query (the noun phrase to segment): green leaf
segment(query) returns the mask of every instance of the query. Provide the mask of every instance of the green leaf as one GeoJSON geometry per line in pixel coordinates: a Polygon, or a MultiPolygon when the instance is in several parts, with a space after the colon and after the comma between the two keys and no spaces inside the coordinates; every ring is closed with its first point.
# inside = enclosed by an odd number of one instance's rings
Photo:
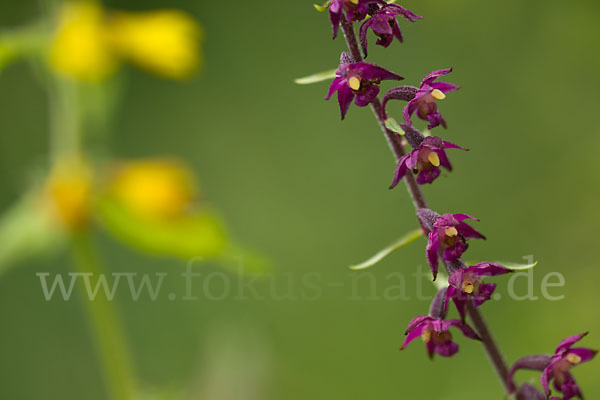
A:
{"type": "Polygon", "coordinates": [[[413,242],[423,235],[422,229],[418,229],[410,232],[405,235],[387,247],[383,249],[370,258],[364,262],[359,264],[350,266],[350,269],[355,270],[362,270],[370,267],[376,264],[394,252],[404,247],[413,242]]]}
{"type": "Polygon", "coordinates": [[[40,201],[38,192],[32,191],[26,195],[3,214],[0,219],[0,275],[23,259],[38,256],[46,256],[62,247],[65,242],[65,237],[52,221],[49,214],[40,201]]]}
{"type": "Polygon", "coordinates": [[[12,61],[16,58],[16,54],[14,50],[6,43],[4,43],[0,41],[0,70],[1,70],[12,61]]]}
{"type": "Polygon", "coordinates": [[[535,262],[527,263],[523,264],[525,263],[496,262],[496,263],[504,266],[513,270],[518,271],[528,270],[534,268],[538,263],[536,260],[535,262]]]}
{"type": "Polygon", "coordinates": [[[133,248],[154,256],[168,256],[182,259],[195,264],[207,261],[217,261],[221,266],[234,272],[249,272],[259,274],[266,272],[269,268],[269,262],[259,254],[234,244],[227,235],[224,225],[216,214],[207,209],[199,210],[175,219],[161,220],[142,217],[127,208],[113,198],[108,196],[98,200],[98,213],[100,221],[107,231],[120,241],[133,248]]]}
{"type": "Polygon", "coordinates": [[[311,84],[336,78],[336,70],[329,70],[327,71],[320,72],[312,75],[296,79],[294,81],[296,84],[303,85],[311,84]]]}
{"type": "Polygon", "coordinates": [[[324,12],[327,11],[331,2],[332,1],[327,1],[321,6],[317,4],[313,4],[314,8],[318,11],[320,12],[324,12]]]}
{"type": "Polygon", "coordinates": [[[130,246],[144,252],[154,255],[164,255],[189,259],[197,257],[215,259],[222,255],[227,245],[226,235],[223,225],[216,215],[207,210],[200,211],[174,219],[163,220],[142,217],[110,198],[105,198],[99,201],[98,208],[101,221],[105,228],[118,239],[130,246]]]}
{"type": "Polygon", "coordinates": [[[385,124],[386,128],[392,131],[401,135],[402,135],[406,134],[399,124],[394,118],[389,118],[385,120],[385,124]]]}
{"type": "Polygon", "coordinates": [[[24,57],[28,57],[36,55],[42,55],[47,41],[47,35],[41,24],[34,24],[15,29],[0,31],[0,71],[8,65],[24,57]]]}

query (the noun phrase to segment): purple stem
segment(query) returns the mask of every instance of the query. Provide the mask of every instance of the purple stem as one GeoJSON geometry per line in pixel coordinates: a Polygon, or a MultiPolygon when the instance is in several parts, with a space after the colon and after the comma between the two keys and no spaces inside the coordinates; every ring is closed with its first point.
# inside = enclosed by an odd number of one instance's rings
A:
{"type": "Polygon", "coordinates": [[[499,348],[494,339],[487,325],[484,320],[482,315],[476,307],[469,301],[467,304],[467,312],[480,337],[488,356],[498,375],[505,389],[506,393],[510,393],[511,387],[508,368],[499,348]]]}
{"type": "MultiPolygon", "coordinates": [[[[378,97],[373,100],[371,104],[372,110],[382,130],[386,137],[389,146],[397,160],[405,154],[403,146],[398,135],[385,127],[385,120],[382,116],[382,107],[378,97]]],[[[351,25],[343,15],[341,24],[347,44],[351,54],[356,62],[363,61],[362,56],[360,52],[352,24],[351,25]]],[[[426,202],[420,190],[413,174],[409,171],[405,178],[406,185],[411,196],[416,209],[423,208],[427,208],[426,202]]]]}
{"type": "MultiPolygon", "coordinates": [[[[492,336],[488,327],[479,311],[469,301],[467,309],[469,316],[479,335],[490,360],[496,371],[507,393],[509,393],[510,387],[508,377],[508,369],[498,346],[492,336]]],[[[382,130],[385,135],[389,145],[397,160],[405,154],[405,150],[397,135],[393,132],[386,128],[381,106],[379,98],[375,98],[371,105],[374,114],[382,130]]],[[[350,53],[357,62],[362,60],[362,56],[356,38],[353,26],[343,15],[341,25],[350,53]]],[[[416,209],[423,208],[427,208],[426,201],[420,188],[416,182],[414,175],[409,171],[405,178],[406,185],[416,209]]],[[[426,233],[429,231],[421,224],[426,233]]]]}

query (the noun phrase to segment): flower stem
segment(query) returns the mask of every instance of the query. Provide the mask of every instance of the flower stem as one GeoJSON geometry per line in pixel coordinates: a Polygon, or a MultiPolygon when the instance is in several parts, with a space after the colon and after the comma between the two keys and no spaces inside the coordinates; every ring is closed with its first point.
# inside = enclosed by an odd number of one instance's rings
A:
{"type": "Polygon", "coordinates": [[[50,112],[50,158],[52,163],[56,163],[57,161],[66,157],[72,157],[78,155],[81,151],[81,124],[79,116],[80,110],[80,106],[77,100],[77,88],[73,83],[59,77],[53,77],[49,76],[47,84],[50,112]]]}
{"type": "MultiPolygon", "coordinates": [[[[83,288],[80,292],[82,301],[89,316],[96,342],[98,354],[103,365],[104,377],[108,386],[109,398],[116,400],[130,400],[136,398],[137,392],[137,386],[133,366],[116,310],[106,296],[99,293],[95,298],[88,298],[89,294],[83,288]]],[[[73,235],[74,266],[78,272],[99,278],[105,273],[99,262],[95,249],[87,232],[83,232],[73,235]]]]}
{"type": "Polygon", "coordinates": [[[509,374],[507,366],[498,346],[492,336],[490,331],[479,310],[469,301],[467,304],[467,312],[481,339],[483,345],[491,362],[495,369],[507,393],[510,393],[511,389],[509,379],[509,374]]]}
{"type": "MultiPolygon", "coordinates": [[[[379,98],[375,98],[371,104],[372,110],[385,136],[389,146],[398,161],[405,153],[404,149],[399,139],[399,136],[390,130],[385,125],[385,121],[383,117],[382,108],[379,98]]],[[[362,61],[362,56],[358,45],[352,24],[343,15],[341,24],[347,44],[351,54],[356,61],[362,61]]],[[[411,196],[416,209],[423,208],[428,208],[425,199],[416,182],[414,175],[409,171],[406,176],[405,181],[409,192],[411,196]]]]}
{"type": "MultiPolygon", "coordinates": [[[[491,362],[495,369],[507,393],[509,393],[508,373],[508,369],[498,346],[494,340],[487,325],[484,320],[480,312],[469,301],[468,306],[468,314],[479,336],[491,362]]],[[[380,126],[396,159],[397,160],[405,154],[404,148],[397,135],[386,127],[379,98],[375,98],[371,105],[371,107],[380,126]]],[[[353,26],[344,16],[342,16],[341,25],[349,50],[355,61],[362,61],[362,56],[358,44],[353,26]]],[[[405,180],[408,191],[410,194],[416,209],[423,208],[427,208],[426,200],[411,171],[408,171],[405,180]]],[[[421,224],[425,232],[429,231],[421,224]]]]}

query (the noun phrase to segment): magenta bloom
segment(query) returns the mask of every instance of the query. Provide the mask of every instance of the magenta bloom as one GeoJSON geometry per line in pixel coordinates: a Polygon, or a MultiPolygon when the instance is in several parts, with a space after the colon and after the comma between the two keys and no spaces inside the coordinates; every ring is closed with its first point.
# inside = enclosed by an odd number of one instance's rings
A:
{"type": "Polygon", "coordinates": [[[570,372],[571,368],[582,363],[590,360],[595,356],[597,352],[588,348],[572,348],[572,346],[588,334],[586,333],[565,338],[557,347],[554,354],[551,359],[550,363],[544,370],[541,377],[541,384],[548,397],[551,393],[549,386],[550,381],[554,380],[554,385],[555,389],[562,393],[564,400],[576,397],[582,398],[581,392],[578,386],[570,372]]]}
{"type": "Polygon", "coordinates": [[[416,175],[418,172],[417,181],[418,184],[432,183],[441,173],[440,166],[445,168],[450,171],[452,167],[446,154],[445,149],[453,148],[455,149],[468,150],[459,146],[436,137],[426,137],[421,143],[418,148],[407,154],[401,157],[398,161],[393,180],[390,189],[394,188],[406,174],[408,170],[412,170],[416,175]]]}
{"type": "Polygon", "coordinates": [[[365,57],[367,57],[367,33],[369,29],[373,30],[374,34],[378,36],[376,44],[387,48],[392,42],[395,36],[401,43],[403,39],[396,16],[401,16],[411,22],[415,21],[422,18],[404,7],[394,4],[387,4],[378,10],[367,20],[360,26],[359,38],[365,57]]]}
{"type": "Polygon", "coordinates": [[[449,285],[446,294],[444,309],[446,309],[450,299],[453,300],[463,321],[465,320],[465,313],[467,302],[471,298],[475,307],[478,307],[490,298],[496,288],[496,284],[492,283],[483,283],[482,277],[494,276],[509,273],[515,271],[501,265],[487,262],[483,262],[466,268],[459,268],[453,271],[449,278],[449,285]]]}
{"type": "Polygon", "coordinates": [[[441,216],[436,220],[431,231],[428,236],[428,242],[426,248],[427,258],[435,280],[438,272],[438,260],[440,252],[444,260],[449,261],[454,261],[460,258],[466,250],[468,246],[466,239],[486,239],[483,235],[464,222],[465,219],[478,220],[466,214],[450,214],[448,213],[441,216]]]}
{"type": "Polygon", "coordinates": [[[403,116],[406,124],[411,125],[411,118],[415,111],[416,111],[419,118],[429,122],[428,129],[441,125],[446,129],[446,123],[442,116],[437,109],[436,100],[442,100],[446,97],[446,93],[452,92],[458,90],[460,86],[445,82],[435,82],[436,79],[451,72],[452,68],[434,71],[427,75],[421,83],[419,88],[416,92],[415,97],[407,104],[403,110],[403,116]]]}
{"type": "MultiPolygon", "coordinates": [[[[567,400],[575,397],[584,398],[579,387],[570,372],[571,368],[584,362],[590,361],[596,355],[597,351],[582,347],[576,348],[571,347],[588,334],[586,333],[572,336],[565,339],[559,344],[555,351],[555,355],[536,355],[525,357],[517,361],[511,369],[509,376],[509,380],[513,393],[516,389],[512,378],[517,370],[522,369],[536,370],[543,371],[540,382],[548,399],[551,395],[550,384],[551,380],[555,389],[563,394],[562,400],[567,400]]],[[[550,399],[560,399],[557,396],[550,399]]]]}
{"type": "Polygon", "coordinates": [[[385,5],[387,3],[383,0],[331,0],[329,7],[329,14],[333,32],[333,38],[336,38],[341,20],[343,15],[342,13],[345,11],[347,20],[351,22],[362,21],[367,15],[371,9],[371,6],[385,5]]]}
{"type": "MultiPolygon", "coordinates": [[[[364,107],[371,103],[377,96],[380,90],[378,86],[382,80],[402,80],[404,78],[376,65],[364,62],[357,62],[355,63],[342,61],[336,73],[337,77],[333,81],[330,87],[326,100],[330,99],[333,93],[337,92],[342,119],[344,118],[353,100],[357,106],[364,107]]],[[[342,54],[342,60],[347,60],[348,58],[342,54]]]]}
{"type": "Polygon", "coordinates": [[[452,326],[458,328],[466,337],[474,339],[480,339],[471,327],[459,320],[444,320],[428,316],[418,316],[409,323],[406,332],[407,336],[401,348],[401,350],[407,347],[409,343],[420,336],[426,346],[428,354],[431,359],[435,353],[445,357],[449,357],[457,353],[459,349],[459,345],[452,341],[452,336],[448,329],[452,326]]]}

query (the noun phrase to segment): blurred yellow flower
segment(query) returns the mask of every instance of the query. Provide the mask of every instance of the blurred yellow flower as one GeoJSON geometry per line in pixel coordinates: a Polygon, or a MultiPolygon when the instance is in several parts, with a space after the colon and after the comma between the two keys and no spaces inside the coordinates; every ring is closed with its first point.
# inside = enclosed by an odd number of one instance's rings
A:
{"type": "Polygon", "coordinates": [[[62,74],[83,80],[94,81],[104,79],[115,71],[118,65],[118,60],[110,46],[105,28],[105,18],[104,11],[98,3],[89,1],[65,3],[61,11],[59,25],[55,33],[50,51],[50,62],[53,68],[62,74]]]}
{"type": "Polygon", "coordinates": [[[195,257],[217,258],[228,262],[227,253],[236,249],[229,241],[225,227],[219,215],[205,204],[198,204],[193,172],[179,161],[161,158],[124,162],[114,167],[106,182],[106,192],[98,201],[99,220],[106,229],[115,237],[132,247],[151,254],[173,256],[188,259],[195,257]]]}
{"type": "Polygon", "coordinates": [[[183,215],[189,208],[195,197],[196,191],[192,172],[176,161],[165,159],[148,159],[128,162],[117,168],[110,189],[113,196],[125,206],[140,216],[153,219],[167,219],[183,215]]]}
{"type": "Polygon", "coordinates": [[[110,28],[110,34],[111,42],[118,53],[123,57],[158,74],[169,78],[178,79],[190,76],[197,68],[201,62],[199,45],[201,40],[201,31],[199,25],[188,15],[178,10],[159,10],[155,11],[133,13],[129,12],[115,12],[111,19],[110,28]]]}
{"type": "Polygon", "coordinates": [[[93,177],[92,172],[88,165],[80,158],[75,158],[66,159],[59,161],[52,170],[45,184],[45,197],[51,213],[54,220],[70,231],[75,231],[80,229],[86,227],[90,219],[92,204],[92,191],[93,177]]]}
{"type": "Polygon", "coordinates": [[[177,10],[161,10],[141,12],[110,12],[105,10],[99,2],[85,0],[65,3],[59,15],[59,21],[50,48],[50,64],[58,72],[77,79],[89,81],[102,80],[115,72],[122,61],[127,60],[158,75],[173,79],[180,79],[190,76],[199,66],[201,62],[200,44],[202,35],[200,27],[192,17],[185,13],[177,10]]]}

